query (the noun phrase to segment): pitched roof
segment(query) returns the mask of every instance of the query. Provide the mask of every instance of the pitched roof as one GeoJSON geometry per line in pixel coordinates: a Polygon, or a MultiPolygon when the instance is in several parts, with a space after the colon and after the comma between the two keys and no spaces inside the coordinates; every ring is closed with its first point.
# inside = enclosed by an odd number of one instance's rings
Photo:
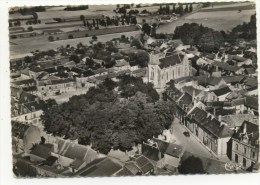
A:
{"type": "MultiPolygon", "coordinates": [[[[160,152],[159,150],[156,146],[152,146],[149,144],[144,143],[143,145],[142,143],[142,155],[143,155],[150,159],[151,160],[155,161],[159,161],[160,159],[159,154],[160,156],[160,152]]],[[[162,156],[160,157],[163,157],[163,154],[161,154],[162,156]]]]}
{"type": "Polygon", "coordinates": [[[33,79],[23,79],[25,80],[15,81],[11,82],[16,85],[20,85],[29,84],[36,84],[36,81],[33,79]]]}
{"type": "Polygon", "coordinates": [[[232,66],[226,63],[222,62],[214,61],[212,64],[213,66],[217,66],[224,70],[231,71],[231,72],[235,72],[241,69],[240,67],[236,66],[232,66]]]}
{"type": "Polygon", "coordinates": [[[212,92],[217,96],[221,96],[231,92],[230,88],[227,86],[211,91],[212,92]]]}
{"type": "Polygon", "coordinates": [[[221,77],[209,77],[205,75],[200,75],[202,76],[198,76],[192,77],[198,81],[198,85],[199,84],[203,86],[211,85],[214,86],[219,84],[222,79],[221,77]]]}
{"type": "Polygon", "coordinates": [[[119,171],[116,175],[117,176],[132,176],[136,174],[134,174],[129,170],[125,167],[119,171]]]}
{"type": "Polygon", "coordinates": [[[168,56],[164,58],[159,59],[160,64],[159,65],[160,68],[165,68],[179,64],[183,61],[184,55],[182,54],[173,54],[175,55],[168,56]]]}
{"type": "Polygon", "coordinates": [[[49,74],[49,73],[45,71],[41,73],[37,78],[39,80],[40,80],[45,76],[49,74]]]}
{"type": "Polygon", "coordinates": [[[245,71],[247,74],[255,74],[256,73],[256,69],[252,67],[250,68],[246,68],[245,71]]]}
{"type": "Polygon", "coordinates": [[[97,177],[102,176],[111,176],[113,175],[120,170],[121,170],[122,166],[114,160],[113,160],[109,158],[99,158],[97,159],[96,159],[84,167],[80,172],[79,176],[97,177]]]}
{"type": "Polygon", "coordinates": [[[258,84],[257,78],[246,77],[243,81],[243,82],[245,85],[251,87],[259,85],[258,84]]]}
{"type": "Polygon", "coordinates": [[[243,123],[245,120],[256,123],[257,122],[259,121],[254,118],[254,115],[250,114],[237,114],[235,115],[228,115],[222,116],[221,120],[226,123],[229,128],[240,127],[243,123]]]}
{"type": "Polygon", "coordinates": [[[61,139],[57,139],[56,142],[57,145],[58,143],[58,149],[57,154],[64,156],[71,159],[76,159],[89,162],[94,159],[97,158],[97,152],[92,149],[82,145],[71,143],[67,141],[65,141],[61,139]]]}
{"type": "Polygon", "coordinates": [[[194,109],[193,109],[189,115],[193,115],[193,116],[189,118],[195,121],[202,127],[207,130],[214,135],[219,138],[223,138],[227,137],[232,136],[233,132],[233,131],[228,128],[227,126],[223,125],[215,118],[211,116],[207,117],[207,112],[197,107],[194,109]]]}
{"type": "Polygon", "coordinates": [[[257,97],[247,96],[245,102],[245,106],[250,107],[254,109],[258,110],[258,98],[257,97]]]}
{"type": "Polygon", "coordinates": [[[240,75],[238,76],[224,76],[220,77],[224,79],[223,80],[227,83],[238,83],[242,82],[245,77],[246,76],[240,75]]]}
{"type": "Polygon", "coordinates": [[[53,156],[49,156],[46,160],[45,162],[44,160],[44,165],[52,166],[58,159],[57,157],[53,156]]]}
{"type": "Polygon", "coordinates": [[[29,70],[30,69],[26,68],[22,70],[21,69],[21,74],[23,74],[29,76],[29,70]]]}
{"type": "Polygon", "coordinates": [[[178,89],[174,86],[171,86],[171,85],[167,88],[166,93],[169,97],[175,101],[179,99],[182,95],[183,93],[178,89]]]}
{"type": "Polygon", "coordinates": [[[202,90],[197,89],[192,86],[184,86],[182,89],[182,90],[192,96],[193,96],[193,90],[195,92],[195,96],[196,96],[202,92],[202,90]]]}
{"type": "Polygon", "coordinates": [[[38,144],[40,145],[36,145],[36,147],[29,153],[35,155],[41,158],[46,159],[51,155],[51,152],[53,152],[53,145],[51,144],[38,144]]]}
{"type": "Polygon", "coordinates": [[[43,69],[37,66],[33,66],[28,70],[35,72],[42,72],[43,70],[43,69]]]}
{"type": "Polygon", "coordinates": [[[245,142],[250,145],[254,147],[259,148],[259,125],[252,123],[248,121],[244,121],[244,122],[237,132],[235,133],[233,137],[243,142],[245,142]],[[248,139],[246,140],[242,140],[246,138],[248,139]],[[245,129],[246,133],[243,132],[245,129]],[[257,140],[258,142],[258,143],[256,142],[257,140]]]}
{"type": "Polygon", "coordinates": [[[174,157],[179,158],[181,157],[184,151],[184,150],[183,146],[178,145],[171,143],[170,142],[165,153],[169,155],[174,157]]]}
{"type": "Polygon", "coordinates": [[[181,98],[178,100],[179,104],[178,102],[179,106],[181,106],[182,107],[190,105],[192,102],[192,96],[187,93],[184,93],[183,97],[182,95],[181,98]]]}
{"type": "Polygon", "coordinates": [[[131,161],[127,162],[126,161],[125,168],[127,168],[132,174],[136,175],[139,171],[139,169],[136,165],[135,162],[131,161]]]}
{"type": "Polygon", "coordinates": [[[159,150],[162,154],[166,153],[167,148],[169,147],[169,143],[161,140],[159,139],[153,138],[153,141],[156,142],[159,150]]]}
{"type": "Polygon", "coordinates": [[[148,172],[154,168],[152,164],[145,156],[142,155],[137,158],[136,159],[136,163],[139,168],[142,172],[144,174],[148,172]]]}
{"type": "Polygon", "coordinates": [[[77,169],[81,168],[80,167],[85,161],[78,159],[76,159],[70,164],[71,168],[77,169]]]}

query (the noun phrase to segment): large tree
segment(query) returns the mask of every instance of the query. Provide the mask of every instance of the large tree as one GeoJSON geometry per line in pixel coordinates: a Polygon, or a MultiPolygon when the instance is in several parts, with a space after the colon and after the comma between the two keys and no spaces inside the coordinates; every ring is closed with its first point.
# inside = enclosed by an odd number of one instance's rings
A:
{"type": "Polygon", "coordinates": [[[200,158],[193,156],[191,156],[181,162],[180,166],[178,168],[179,173],[184,174],[202,174],[206,173],[203,166],[202,160],[200,158]]]}

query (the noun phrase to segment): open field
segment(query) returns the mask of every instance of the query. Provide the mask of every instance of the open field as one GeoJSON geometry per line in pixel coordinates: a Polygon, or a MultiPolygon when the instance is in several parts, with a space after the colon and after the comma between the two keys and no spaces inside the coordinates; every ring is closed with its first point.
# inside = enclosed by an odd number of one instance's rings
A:
{"type": "Polygon", "coordinates": [[[220,4],[218,3],[214,4],[213,2],[213,6],[212,6],[205,8],[201,9],[200,12],[206,12],[219,11],[223,11],[240,10],[246,10],[255,9],[255,4],[251,2],[239,3],[227,2],[223,2],[223,5],[221,2],[220,4]]]}
{"type": "Polygon", "coordinates": [[[213,8],[209,8],[200,10],[200,12],[209,12],[224,11],[230,11],[235,10],[233,11],[244,10],[250,10],[255,8],[255,6],[253,5],[245,5],[247,6],[243,6],[227,7],[213,8]]]}
{"type": "MultiPolygon", "coordinates": [[[[34,38],[30,38],[18,39],[11,41],[13,42],[10,46],[10,55],[14,56],[17,55],[29,53],[32,51],[38,50],[45,51],[43,50],[55,49],[58,47],[63,46],[61,45],[66,46],[68,43],[72,46],[76,46],[77,44],[81,42],[83,44],[90,45],[89,41],[93,39],[91,37],[87,37],[74,39],[62,40],[58,41],[50,42],[45,38],[40,37],[36,37],[34,38]]],[[[126,37],[136,36],[140,35],[141,31],[135,31],[131,32],[119,33],[104,35],[98,36],[98,40],[102,40],[102,42],[110,41],[112,39],[121,37],[122,34],[126,35],[126,37]]]]}
{"type": "Polygon", "coordinates": [[[157,31],[157,33],[174,33],[175,28],[184,24],[185,23],[197,23],[212,28],[216,30],[221,31],[221,30],[226,31],[230,30],[239,24],[241,24],[244,22],[249,22],[250,20],[251,15],[252,15],[256,12],[254,8],[250,10],[244,10],[240,13],[239,14],[237,10],[235,11],[226,11],[206,12],[197,12],[183,19],[181,18],[171,23],[166,24],[159,27],[157,31]]]}

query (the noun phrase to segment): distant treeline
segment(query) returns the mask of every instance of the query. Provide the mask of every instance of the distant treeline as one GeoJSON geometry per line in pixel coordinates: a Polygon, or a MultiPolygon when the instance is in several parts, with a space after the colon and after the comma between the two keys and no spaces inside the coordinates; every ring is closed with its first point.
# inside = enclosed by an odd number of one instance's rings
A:
{"type": "Polygon", "coordinates": [[[89,6],[87,5],[81,5],[79,6],[68,6],[63,10],[68,11],[72,11],[85,10],[89,8],[89,6]]]}
{"type": "MultiPolygon", "coordinates": [[[[21,8],[17,11],[23,15],[31,15],[36,12],[45,12],[46,10],[47,9],[43,6],[38,6],[34,7],[29,7],[21,8]]],[[[10,13],[12,13],[11,11],[10,13]]]]}

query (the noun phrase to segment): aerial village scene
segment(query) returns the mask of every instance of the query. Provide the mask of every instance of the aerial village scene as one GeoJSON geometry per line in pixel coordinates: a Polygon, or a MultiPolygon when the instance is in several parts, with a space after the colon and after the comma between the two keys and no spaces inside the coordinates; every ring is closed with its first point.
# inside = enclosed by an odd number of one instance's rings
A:
{"type": "Polygon", "coordinates": [[[143,4],[81,5],[45,6],[23,6],[9,8],[10,80],[13,172],[16,177],[108,177],[195,174],[237,174],[259,172],[259,128],[257,64],[256,19],[256,7],[254,2],[241,2],[165,3],[143,4]]]}

